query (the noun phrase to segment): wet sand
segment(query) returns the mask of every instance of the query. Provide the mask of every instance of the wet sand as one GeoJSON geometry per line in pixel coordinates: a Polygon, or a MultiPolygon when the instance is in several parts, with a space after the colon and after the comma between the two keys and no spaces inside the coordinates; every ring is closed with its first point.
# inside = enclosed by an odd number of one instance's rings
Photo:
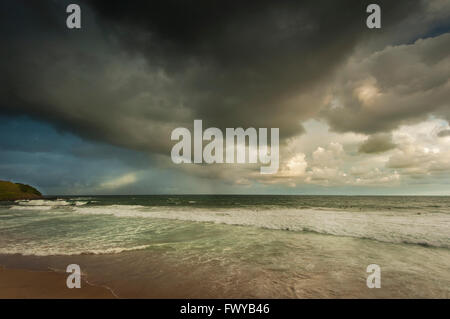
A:
{"type": "Polygon", "coordinates": [[[0,266],[0,298],[5,299],[32,299],[36,298],[49,299],[78,299],[82,298],[97,299],[107,299],[116,298],[112,291],[105,287],[96,286],[88,283],[85,279],[82,281],[81,288],[68,289],[66,285],[66,281],[68,274],[52,271],[33,271],[18,269],[8,269],[0,266]]]}
{"type": "MultiPolygon", "coordinates": [[[[292,233],[293,239],[303,244],[306,248],[281,255],[266,249],[266,259],[258,262],[248,257],[248,253],[226,258],[213,258],[203,251],[173,251],[150,249],[123,252],[115,254],[97,254],[34,256],[25,256],[17,254],[0,255],[0,264],[7,269],[0,269],[0,298],[111,298],[115,296],[122,298],[260,298],[378,298],[449,298],[448,263],[448,251],[436,248],[425,248],[418,245],[395,245],[351,238],[298,233],[292,233]],[[366,284],[367,275],[366,266],[369,262],[368,256],[373,260],[379,261],[383,268],[381,289],[369,289],[366,284]],[[81,289],[68,289],[65,282],[69,274],[64,271],[69,264],[79,264],[83,280],[81,289]],[[432,259],[433,263],[425,264],[421,261],[432,259]]],[[[267,231],[265,236],[275,235],[279,233],[267,231]]],[[[255,248],[267,249],[265,244],[255,248]]],[[[266,241],[273,243],[276,237],[266,241]]],[[[280,242],[275,242],[278,247],[280,242]]]]}

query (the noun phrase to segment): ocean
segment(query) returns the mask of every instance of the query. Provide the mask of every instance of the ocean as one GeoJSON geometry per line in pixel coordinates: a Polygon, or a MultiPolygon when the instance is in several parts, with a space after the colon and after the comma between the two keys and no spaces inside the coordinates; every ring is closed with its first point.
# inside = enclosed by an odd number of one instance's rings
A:
{"type": "Polygon", "coordinates": [[[64,271],[67,264],[78,263],[91,282],[109,287],[120,297],[229,298],[450,298],[450,197],[390,196],[350,196],[204,195],[157,195],[153,196],[62,196],[50,199],[0,203],[0,264],[12,267],[64,271]],[[381,288],[367,288],[367,266],[371,264],[378,264],[381,270],[381,288]]]}

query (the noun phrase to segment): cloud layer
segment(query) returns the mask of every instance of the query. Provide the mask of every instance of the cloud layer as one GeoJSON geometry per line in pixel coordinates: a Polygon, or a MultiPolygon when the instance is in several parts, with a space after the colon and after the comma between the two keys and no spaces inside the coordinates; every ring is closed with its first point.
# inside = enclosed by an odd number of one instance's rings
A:
{"type": "MultiPolygon", "coordinates": [[[[0,52],[0,116],[27,116],[86,141],[110,146],[98,148],[85,145],[69,154],[94,159],[119,156],[129,168],[96,178],[91,187],[115,189],[129,187],[142,181],[146,169],[175,172],[184,176],[193,176],[201,181],[218,181],[247,190],[252,187],[315,185],[327,186],[407,184],[424,177],[434,184],[436,175],[449,173],[447,150],[450,114],[450,5],[445,1],[382,1],[382,30],[370,30],[365,25],[367,2],[341,1],[198,1],[194,3],[168,0],[127,3],[123,1],[82,1],[82,30],[65,29],[65,7],[70,1],[45,1],[38,3],[26,1],[5,1],[0,4],[0,32],[5,43],[0,52]],[[262,177],[257,173],[259,165],[209,166],[200,165],[176,166],[170,162],[171,130],[180,126],[192,128],[194,119],[202,119],[205,127],[280,127],[282,168],[276,176],[262,177]],[[410,129],[415,127],[430,130],[420,136],[410,129]]],[[[35,145],[27,145],[27,152],[68,152],[49,143],[42,142],[35,145]]],[[[2,143],[2,151],[18,152],[14,143],[2,143]]]]}

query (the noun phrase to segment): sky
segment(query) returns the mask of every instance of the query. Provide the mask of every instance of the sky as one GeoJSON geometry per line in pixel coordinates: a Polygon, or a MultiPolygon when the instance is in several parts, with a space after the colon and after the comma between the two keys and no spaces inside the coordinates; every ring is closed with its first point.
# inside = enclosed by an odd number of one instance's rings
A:
{"type": "Polygon", "coordinates": [[[381,8],[381,29],[368,29],[366,23],[368,1],[173,1],[44,1],[7,0],[0,3],[0,32],[3,40],[0,57],[0,179],[31,184],[47,195],[122,194],[307,194],[378,195],[450,195],[450,0],[377,1],[381,8]],[[194,119],[202,119],[204,128],[280,128],[280,167],[276,174],[262,175],[259,171],[260,164],[174,164],[171,159],[171,132],[178,127],[192,128],[194,119]],[[82,29],[68,29],[66,7],[71,2],[81,6],[82,29]]]}

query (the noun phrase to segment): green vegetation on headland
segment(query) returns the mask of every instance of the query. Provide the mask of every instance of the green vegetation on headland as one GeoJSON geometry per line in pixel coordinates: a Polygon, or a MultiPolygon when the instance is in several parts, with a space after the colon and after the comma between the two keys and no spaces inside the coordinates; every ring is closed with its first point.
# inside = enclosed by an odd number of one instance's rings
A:
{"type": "Polygon", "coordinates": [[[34,188],[28,185],[19,183],[14,183],[7,181],[0,181],[0,200],[7,200],[32,199],[38,199],[43,197],[40,192],[34,188]]]}

